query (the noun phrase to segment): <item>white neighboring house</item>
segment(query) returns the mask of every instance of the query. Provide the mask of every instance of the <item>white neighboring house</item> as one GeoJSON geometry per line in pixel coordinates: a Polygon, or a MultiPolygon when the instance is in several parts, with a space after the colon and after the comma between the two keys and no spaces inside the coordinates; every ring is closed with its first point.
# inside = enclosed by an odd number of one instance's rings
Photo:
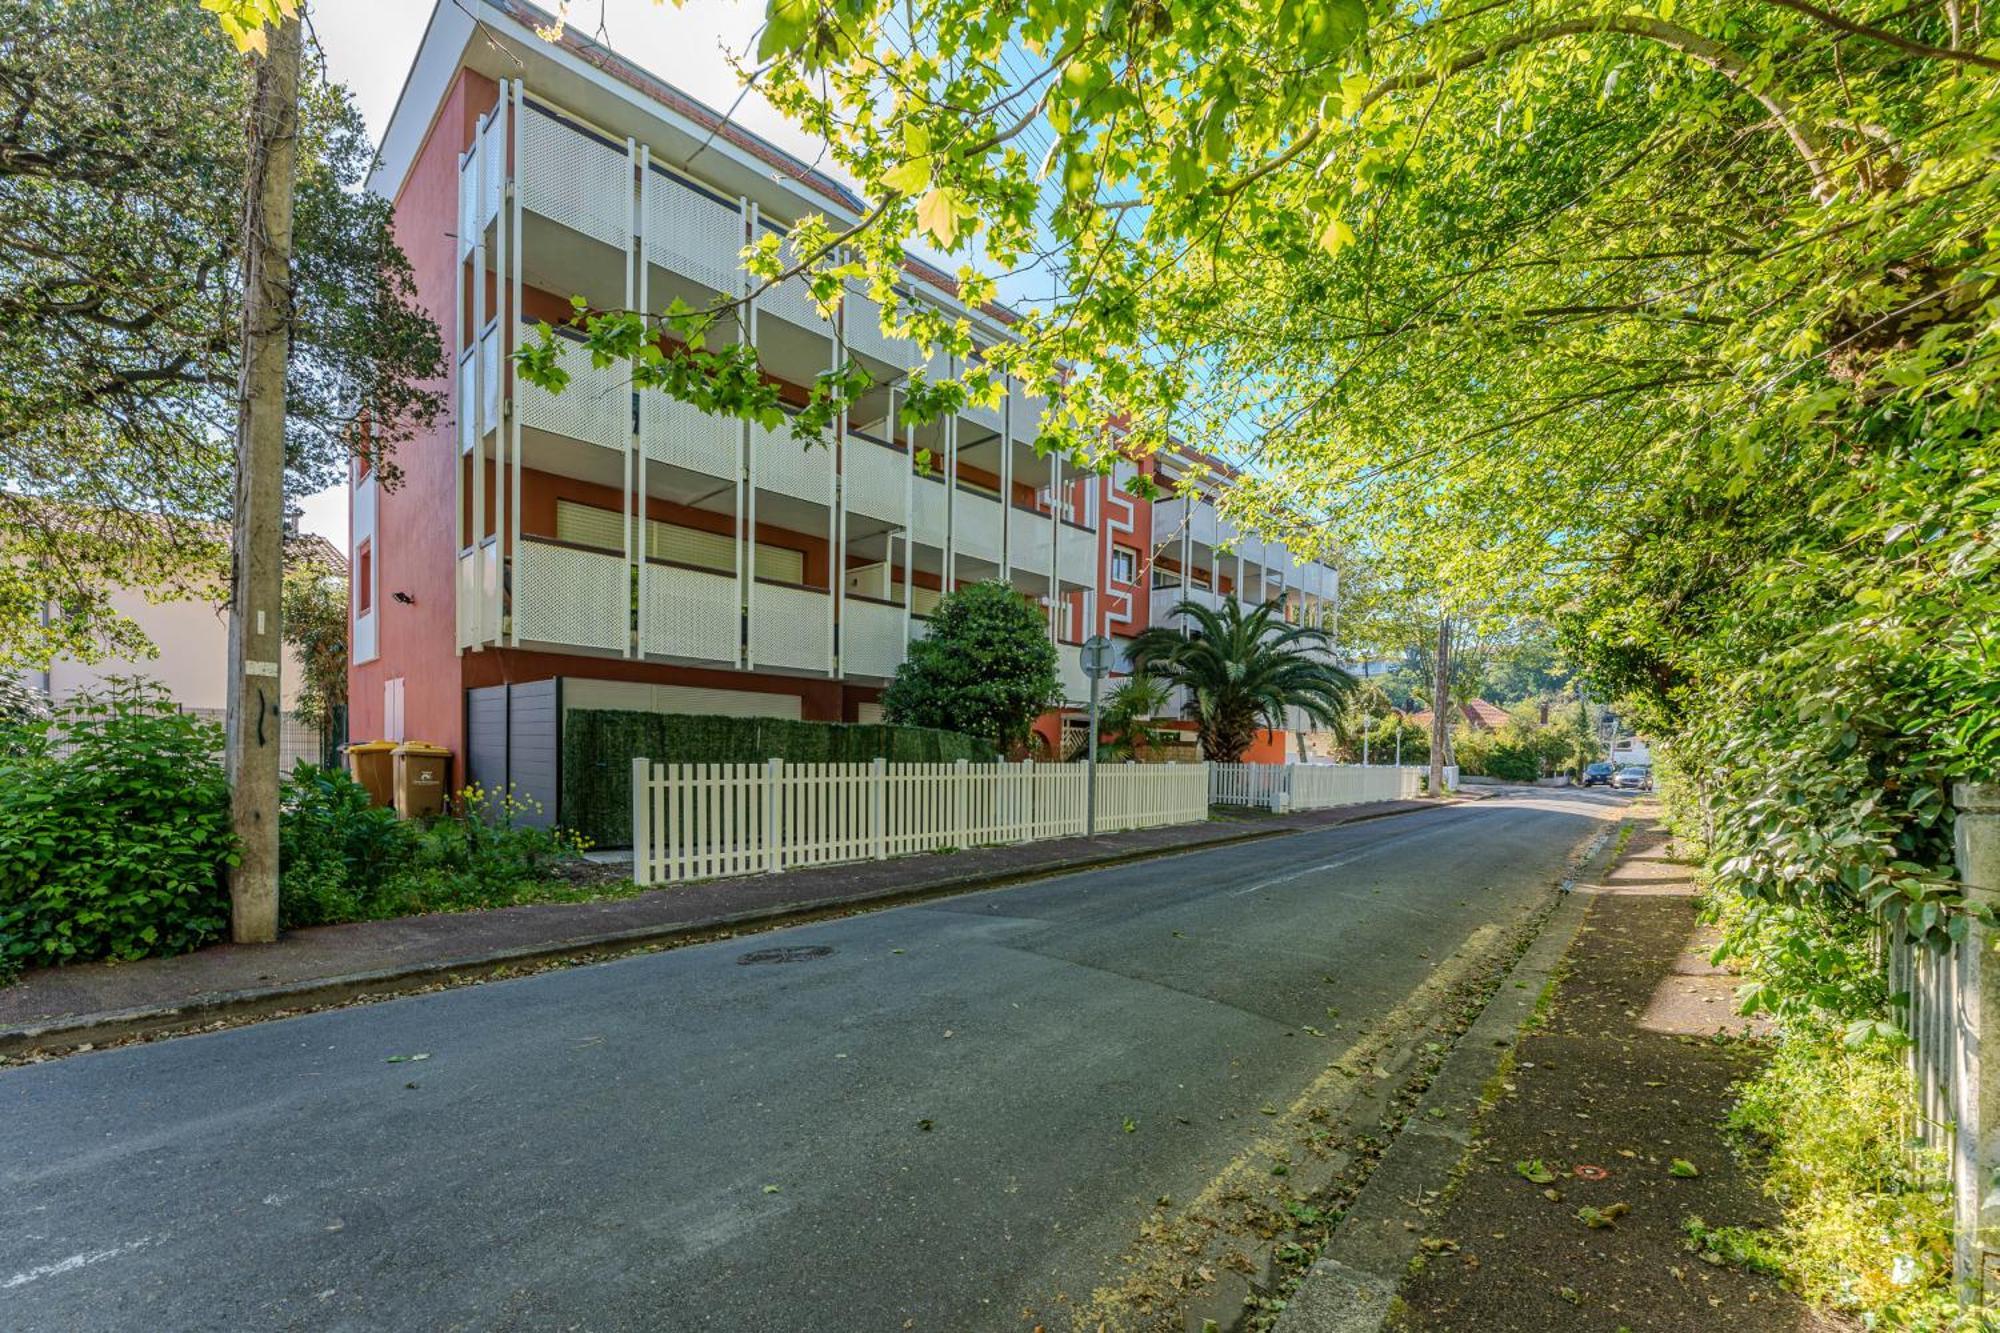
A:
{"type": "MultiPolygon", "coordinates": [[[[117,612],[131,619],[157,650],[157,657],[136,659],[113,658],[87,664],[67,657],[56,659],[47,670],[23,672],[25,681],[56,705],[78,693],[102,687],[111,678],[145,677],[158,682],[184,711],[221,723],[226,711],[228,614],[221,602],[195,598],[156,602],[137,589],[118,589],[110,599],[117,612]]],[[[287,772],[298,759],[317,763],[321,752],[318,730],[296,718],[294,711],[304,676],[295,650],[286,645],[280,675],[281,701],[285,716],[281,742],[281,763],[287,772]]],[[[287,539],[287,566],[296,568],[301,562],[323,566],[331,576],[344,576],[347,561],[328,541],[315,535],[303,535],[287,539]]]]}
{"type": "Polygon", "coordinates": [[[1612,743],[1609,758],[1614,765],[1621,768],[1630,765],[1649,765],[1651,761],[1649,744],[1645,739],[1632,736],[1622,736],[1614,739],[1612,743]]]}

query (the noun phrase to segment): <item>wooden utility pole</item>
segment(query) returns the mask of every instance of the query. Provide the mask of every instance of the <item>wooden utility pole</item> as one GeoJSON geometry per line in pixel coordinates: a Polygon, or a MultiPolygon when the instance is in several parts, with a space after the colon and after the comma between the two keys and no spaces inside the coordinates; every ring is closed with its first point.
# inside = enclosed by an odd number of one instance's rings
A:
{"type": "Polygon", "coordinates": [[[296,15],[270,26],[266,53],[256,59],[248,128],[241,267],[243,300],[229,630],[226,768],[240,859],[229,875],[233,940],[241,943],[271,942],[277,938],[278,902],[281,621],[286,390],[292,308],[291,269],[301,27],[296,15]]]}
{"type": "Polygon", "coordinates": [[[1444,770],[1446,766],[1446,748],[1450,735],[1447,719],[1448,704],[1449,662],[1451,643],[1449,615],[1441,615],[1437,643],[1431,731],[1430,764],[1428,790],[1432,796],[1442,796],[1444,789],[1444,770]]]}

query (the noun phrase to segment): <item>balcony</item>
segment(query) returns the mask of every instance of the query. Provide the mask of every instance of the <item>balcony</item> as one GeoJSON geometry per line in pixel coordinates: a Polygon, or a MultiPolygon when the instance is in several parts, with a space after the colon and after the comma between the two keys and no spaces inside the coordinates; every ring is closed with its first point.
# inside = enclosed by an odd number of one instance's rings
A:
{"type": "Polygon", "coordinates": [[[1177,628],[1190,627],[1187,620],[1174,614],[1177,607],[1185,600],[1219,611],[1225,599],[1221,594],[1198,587],[1187,589],[1176,583],[1161,583],[1156,581],[1151,593],[1150,625],[1177,628]]]}
{"type": "Polygon", "coordinates": [[[957,490],[954,523],[954,541],[958,551],[995,563],[1000,559],[1003,512],[999,500],[961,485],[957,490]]]}
{"type": "Polygon", "coordinates": [[[914,510],[912,516],[911,529],[915,540],[941,548],[946,545],[948,493],[942,480],[935,476],[917,475],[914,482],[914,510]]]}
{"type": "Polygon", "coordinates": [[[642,572],[643,593],[640,622],[640,646],[643,654],[734,667],[740,659],[742,626],[741,595],[736,576],[658,560],[648,560],[642,572]]]}
{"type": "Polygon", "coordinates": [[[850,595],[843,599],[840,626],[840,670],[845,677],[892,678],[905,655],[905,609],[898,604],[850,595]]]}
{"type": "Polygon", "coordinates": [[[833,485],[833,449],[824,443],[814,444],[794,439],[787,426],[775,431],[753,424],[751,428],[751,475],[757,488],[830,507],[834,504],[833,485]]]}
{"type": "Polygon", "coordinates": [[[1059,577],[1062,582],[1095,588],[1098,581],[1098,533],[1066,521],[1058,524],[1059,577]]]}
{"type": "Polygon", "coordinates": [[[647,462],[665,465],[707,478],[734,480],[738,473],[742,439],[742,423],[736,419],[717,416],[655,390],[639,394],[640,437],[647,462]]]}
{"type": "Polygon", "coordinates": [[[907,367],[916,356],[916,346],[912,341],[886,338],[881,330],[881,307],[857,285],[851,285],[844,302],[843,333],[850,350],[896,367],[907,367]]]}
{"type": "Polygon", "coordinates": [[[1211,550],[1219,545],[1235,542],[1239,535],[1238,529],[1218,514],[1213,505],[1205,501],[1178,497],[1156,502],[1152,506],[1152,540],[1155,548],[1180,543],[1184,522],[1194,543],[1211,550]]]}
{"type": "Polygon", "coordinates": [[[1089,679],[1081,665],[1081,644],[1058,641],[1055,646],[1057,653],[1058,680],[1065,700],[1069,703],[1079,705],[1087,704],[1089,693],[1089,679]]]}
{"type": "Polygon", "coordinates": [[[1010,504],[1007,511],[1009,562],[1013,569],[1046,577],[1050,572],[1051,556],[1050,532],[1052,520],[1050,514],[1010,504]]]}
{"type": "Polygon", "coordinates": [[[833,661],[832,595],[819,589],[758,579],[751,590],[749,625],[750,668],[774,668],[831,675],[833,661]]]}
{"type": "Polygon", "coordinates": [[[545,540],[524,538],[519,542],[512,561],[511,599],[514,634],[524,642],[586,648],[623,654],[629,646],[632,598],[630,565],[622,556],[545,540]]]}
{"type": "Polygon", "coordinates": [[[843,452],[845,499],[849,512],[864,515],[901,527],[908,522],[908,496],[909,460],[905,453],[867,435],[850,431],[846,439],[843,452]]]}
{"type": "MultiPolygon", "coordinates": [[[[562,350],[558,363],[570,378],[561,393],[552,393],[523,379],[516,382],[516,411],[522,428],[623,452],[632,433],[633,398],[628,370],[622,364],[598,369],[577,343],[565,338],[558,343],[562,350]]],[[[495,385],[497,374],[488,378],[489,387],[495,385]]]]}

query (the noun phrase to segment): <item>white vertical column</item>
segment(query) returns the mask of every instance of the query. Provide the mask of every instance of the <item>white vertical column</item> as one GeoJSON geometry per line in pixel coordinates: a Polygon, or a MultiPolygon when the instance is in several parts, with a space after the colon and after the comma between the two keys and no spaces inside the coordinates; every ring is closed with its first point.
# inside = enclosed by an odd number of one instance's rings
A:
{"type": "Polygon", "coordinates": [[[1060,643],[1060,628],[1064,607],[1061,584],[1061,518],[1063,506],[1062,473],[1061,453],[1052,451],[1049,456],[1051,461],[1050,586],[1051,618],[1050,618],[1051,641],[1060,643]]]}
{"type": "Polygon", "coordinates": [[[1012,376],[1002,376],[1003,398],[1001,408],[1000,488],[1001,502],[1000,561],[1000,579],[1011,584],[1011,541],[1013,496],[1012,483],[1013,433],[1012,429],[1013,381],[1012,376]]]}
{"type": "MultiPolygon", "coordinates": [[[[631,418],[631,398],[628,386],[621,422],[623,428],[621,510],[624,544],[625,581],[628,589],[635,556],[633,516],[636,433],[631,418]]],[[[636,288],[633,264],[634,241],[637,228],[637,198],[631,169],[637,161],[637,144],[630,136],[626,139],[627,169],[625,175],[624,280],[623,305],[627,311],[635,308],[636,288]]],[[[621,656],[630,657],[633,653],[632,620],[629,591],[620,598],[620,632],[621,656]]]]}
{"type": "MultiPolygon", "coordinates": [[[[739,554],[746,624],[754,624],[756,596],[755,565],[756,535],[756,457],[750,423],[746,420],[741,427],[744,497],[739,513],[744,531],[744,545],[739,554]]],[[[743,332],[747,344],[755,348],[758,329],[758,299],[750,299],[742,309],[743,332]]],[[[756,243],[759,223],[759,210],[756,202],[745,200],[746,245],[756,243]]],[[[755,668],[754,654],[746,643],[742,660],[747,667],[755,668]]],[[[741,279],[743,295],[749,296],[751,279],[746,272],[741,279]]]]}
{"type": "MultiPolygon", "coordinates": [[[[948,595],[956,588],[958,485],[958,415],[953,413],[946,416],[942,424],[941,437],[946,451],[945,486],[947,498],[943,590],[948,595]]],[[[946,374],[954,378],[957,373],[956,357],[946,357],[946,374]]]]}
{"type": "MultiPolygon", "coordinates": [[[[647,460],[642,427],[644,414],[636,400],[634,406],[633,436],[636,477],[637,571],[636,579],[637,601],[635,656],[644,658],[649,599],[648,532],[647,523],[648,503],[647,460]]],[[[650,309],[650,283],[646,231],[650,215],[651,177],[650,146],[639,145],[637,225],[633,249],[637,271],[638,309],[643,317],[650,309]]]]}
{"type": "MultiPolygon", "coordinates": [[[[509,267],[512,319],[504,332],[501,347],[504,354],[517,337],[520,324],[523,244],[523,204],[520,180],[522,159],[518,151],[525,107],[524,85],[520,79],[512,81],[513,133],[509,151],[502,155],[503,164],[512,160],[513,166],[501,206],[512,211],[512,253],[509,267]]],[[[523,452],[519,417],[510,394],[505,405],[505,411],[512,470],[511,544],[517,552],[521,533],[523,452]]],[[[519,633],[517,619],[510,623],[510,642],[518,647],[519,633]]]]}
{"type": "MultiPolygon", "coordinates": [[[[900,441],[904,446],[905,464],[903,470],[905,492],[903,513],[905,524],[903,531],[905,589],[902,631],[904,655],[907,659],[913,610],[914,566],[914,476],[913,441],[907,439],[900,441]]],[[[898,444],[897,392],[892,386],[888,394],[888,436],[892,445],[898,444]]]]}
{"type": "MultiPolygon", "coordinates": [[[[487,391],[502,405],[502,415],[495,423],[495,471],[493,492],[498,566],[503,572],[508,568],[507,560],[515,545],[510,524],[509,489],[512,434],[507,420],[505,391],[508,361],[510,276],[512,270],[509,237],[510,212],[507,199],[507,145],[510,138],[507,113],[511,103],[511,88],[503,84],[488,129],[489,136],[496,136],[501,150],[495,155],[500,164],[495,223],[494,274],[495,309],[493,318],[495,346],[494,373],[500,382],[487,391]]],[[[504,609],[506,578],[496,579],[496,597],[504,609]]],[[[496,611],[496,636],[501,621],[496,611]]]]}
{"type": "MultiPolygon", "coordinates": [[[[454,597],[455,618],[462,638],[467,608],[462,604],[467,594],[459,564],[468,546],[468,526],[466,512],[466,470],[469,459],[462,445],[466,437],[467,412],[474,413],[472,437],[477,440],[477,397],[465,392],[465,276],[470,238],[459,235],[454,246],[454,296],[450,320],[451,336],[450,370],[455,401],[454,421],[458,432],[453,441],[454,597]]],[[[459,224],[468,217],[466,172],[469,155],[459,156],[459,224]]],[[[476,200],[477,177],[475,168],[472,182],[473,196],[476,200]]],[[[479,559],[474,545],[473,567],[476,571],[479,559]]],[[[350,486],[359,478],[350,467],[350,486]]],[[[470,159],[476,162],[477,138],[470,159]]]]}
{"type": "MultiPolygon", "coordinates": [[[[483,415],[487,397],[485,359],[479,346],[486,321],[486,252],[483,213],[486,161],[482,140],[489,131],[490,117],[477,122],[473,146],[474,206],[470,214],[475,228],[472,244],[472,301],[470,346],[473,363],[473,391],[470,409],[473,426],[471,527],[476,570],[480,570],[480,643],[486,642],[485,625],[500,625],[501,587],[506,582],[504,562],[490,589],[483,586],[486,526],[486,422],[483,415]]],[[[504,561],[504,553],[496,538],[495,561],[504,561]]]]}
{"type": "MultiPolygon", "coordinates": [[[[829,676],[844,675],[844,644],[839,640],[845,583],[847,535],[847,505],[845,469],[845,452],[848,411],[843,405],[834,424],[834,437],[829,446],[829,556],[830,586],[826,615],[828,651],[827,672],[829,676]]],[[[836,372],[840,369],[844,336],[845,300],[835,310],[830,328],[829,369],[836,372]]]]}

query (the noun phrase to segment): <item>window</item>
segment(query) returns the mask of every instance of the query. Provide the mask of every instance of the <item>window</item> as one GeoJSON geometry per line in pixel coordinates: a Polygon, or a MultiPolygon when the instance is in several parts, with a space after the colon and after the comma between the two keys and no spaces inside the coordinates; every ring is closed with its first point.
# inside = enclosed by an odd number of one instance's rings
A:
{"type": "Polygon", "coordinates": [[[1137,553],[1129,548],[1114,546],[1111,555],[1111,580],[1115,583],[1132,585],[1136,580],[1137,553]]]}
{"type": "Polygon", "coordinates": [[[359,544],[356,555],[355,595],[357,616],[365,616],[372,611],[372,542],[365,540],[359,544]]]}

